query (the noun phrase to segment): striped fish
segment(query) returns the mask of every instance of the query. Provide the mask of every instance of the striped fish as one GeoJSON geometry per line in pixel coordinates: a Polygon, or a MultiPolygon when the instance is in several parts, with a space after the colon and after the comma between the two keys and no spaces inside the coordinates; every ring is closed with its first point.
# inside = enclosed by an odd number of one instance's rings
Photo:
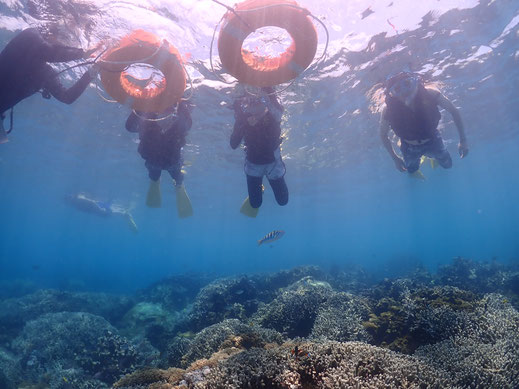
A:
{"type": "Polygon", "coordinates": [[[284,231],[280,230],[275,230],[271,232],[270,232],[261,239],[257,241],[258,243],[258,245],[260,245],[264,243],[270,243],[275,241],[281,238],[285,233],[284,231]]]}

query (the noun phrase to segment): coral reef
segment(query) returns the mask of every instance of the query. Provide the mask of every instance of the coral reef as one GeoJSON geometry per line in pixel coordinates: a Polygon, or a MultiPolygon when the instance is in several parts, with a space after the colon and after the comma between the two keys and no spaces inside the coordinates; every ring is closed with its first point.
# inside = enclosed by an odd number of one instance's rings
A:
{"type": "Polygon", "coordinates": [[[122,334],[129,338],[147,339],[152,345],[162,352],[166,351],[168,344],[167,340],[174,336],[177,323],[181,322],[185,317],[179,312],[172,312],[165,309],[160,303],[142,302],[138,302],[133,308],[128,311],[121,321],[119,327],[122,334]]]}
{"type": "Polygon", "coordinates": [[[20,369],[19,369],[16,357],[10,353],[6,350],[0,348],[0,388],[7,389],[14,389],[15,385],[16,377],[20,377],[21,373],[20,369]]]}
{"type": "Polygon", "coordinates": [[[431,288],[418,285],[408,280],[400,280],[392,281],[386,280],[377,287],[371,290],[366,294],[373,296],[371,300],[371,312],[368,320],[364,322],[364,326],[373,339],[372,343],[392,350],[410,354],[419,346],[436,342],[444,339],[457,333],[466,323],[468,319],[466,313],[474,309],[477,301],[475,294],[452,287],[437,287],[431,288]]]}
{"type": "Polygon", "coordinates": [[[290,352],[292,345],[286,345],[269,350],[253,349],[232,356],[218,365],[207,375],[206,379],[193,387],[198,389],[207,388],[324,388],[334,389],[353,387],[370,388],[393,387],[447,387],[449,383],[447,374],[440,370],[435,369],[412,357],[407,357],[394,352],[357,342],[338,343],[334,342],[306,343],[298,345],[308,352],[308,356],[297,359],[293,358],[290,352]]]}
{"type": "Polygon", "coordinates": [[[56,369],[80,369],[94,378],[109,384],[113,382],[122,375],[132,371],[144,362],[144,356],[142,352],[139,356],[135,346],[117,334],[117,330],[101,317],[82,312],[78,313],[64,312],[41,315],[38,319],[28,322],[20,335],[12,343],[13,349],[21,355],[20,364],[24,377],[37,382],[44,374],[56,369]]]}
{"type": "Polygon", "coordinates": [[[207,359],[214,353],[223,348],[228,348],[232,347],[248,349],[252,347],[262,347],[269,343],[280,343],[283,341],[282,337],[278,332],[252,325],[246,325],[236,319],[228,319],[211,326],[203,330],[195,336],[188,346],[188,351],[182,356],[181,365],[185,368],[198,359],[207,359]]]}
{"type": "Polygon", "coordinates": [[[455,286],[461,289],[478,293],[488,293],[497,292],[506,294],[510,293],[519,294],[519,287],[517,282],[519,279],[519,271],[497,261],[495,258],[487,262],[479,262],[467,258],[455,257],[452,264],[440,266],[436,279],[438,284],[455,286]]]}
{"type": "Polygon", "coordinates": [[[371,311],[369,306],[367,300],[344,292],[335,293],[324,303],[320,307],[317,313],[311,333],[310,338],[334,340],[337,341],[351,341],[355,340],[359,341],[370,342],[372,339],[366,330],[363,324],[368,318],[371,311]]]}
{"type": "Polygon", "coordinates": [[[280,332],[284,335],[291,338],[296,337],[305,337],[309,335],[312,329],[320,307],[333,293],[331,286],[327,283],[322,281],[317,281],[310,277],[305,277],[279,292],[278,296],[270,303],[260,307],[254,316],[253,321],[259,325],[264,327],[273,329],[280,332]]]}
{"type": "Polygon", "coordinates": [[[226,319],[235,318],[242,320],[246,320],[250,315],[256,311],[258,304],[258,289],[254,280],[247,277],[242,277],[238,278],[233,278],[221,279],[214,281],[202,289],[198,295],[188,318],[190,330],[198,331],[208,326],[219,322],[226,319]]]}
{"type": "Polygon", "coordinates": [[[459,258],[433,276],[421,268],[409,272],[408,278],[383,280],[375,285],[367,274],[355,283],[357,269],[326,274],[316,267],[304,267],[276,273],[218,279],[207,284],[203,276],[198,284],[189,277],[170,277],[139,293],[137,299],[108,297],[104,295],[69,293],[45,290],[17,299],[6,299],[0,302],[0,335],[4,348],[0,348],[0,388],[106,389],[111,385],[119,389],[300,388],[376,388],[381,387],[410,388],[515,388],[519,386],[519,314],[515,308],[519,275],[515,270],[496,263],[477,263],[459,258]]]}
{"type": "Polygon", "coordinates": [[[502,295],[494,294],[489,294],[479,301],[475,310],[470,313],[470,317],[459,330],[457,334],[437,343],[421,347],[416,351],[415,356],[430,365],[448,372],[454,384],[461,387],[498,388],[519,388],[519,314],[502,295]]]}
{"type": "Polygon", "coordinates": [[[161,304],[167,311],[177,311],[183,309],[193,302],[199,291],[211,281],[211,278],[201,275],[194,276],[182,275],[168,277],[153,284],[147,288],[139,292],[136,296],[139,301],[147,301],[153,303],[161,304]]]}
{"type": "Polygon", "coordinates": [[[201,290],[194,303],[184,328],[190,330],[197,331],[226,319],[234,318],[245,321],[256,312],[260,303],[268,303],[275,298],[280,288],[284,288],[305,277],[315,276],[318,280],[325,279],[325,274],[316,266],[305,266],[266,275],[256,275],[249,277],[224,278],[215,280],[201,290]]]}
{"type": "MultiPolygon", "coordinates": [[[[256,348],[228,355],[223,355],[221,359],[199,361],[186,370],[181,379],[176,378],[161,382],[168,388],[214,389],[269,388],[338,388],[358,387],[365,388],[379,388],[383,387],[400,388],[410,387],[415,388],[436,388],[451,387],[448,374],[444,371],[430,366],[415,358],[358,342],[341,343],[328,341],[323,343],[302,343],[297,346],[307,351],[307,356],[295,359],[290,352],[296,344],[290,343],[268,349],[256,348]]],[[[154,388],[153,384],[146,386],[138,386],[134,383],[128,382],[124,387],[117,383],[116,387],[128,389],[146,388],[150,389],[154,388]]]]}
{"type": "Polygon", "coordinates": [[[141,369],[125,376],[118,381],[112,386],[115,388],[119,388],[141,386],[168,381],[173,382],[179,381],[182,377],[184,372],[183,369],[171,368],[166,370],[158,369],[141,369]]]}
{"type": "Polygon", "coordinates": [[[69,312],[87,312],[104,317],[113,324],[117,324],[128,309],[130,309],[133,303],[131,298],[115,296],[99,293],[75,293],[53,290],[40,290],[32,294],[16,299],[7,299],[0,302],[0,344],[12,340],[22,329],[26,322],[37,318],[41,315],[48,313],[69,312]]]}

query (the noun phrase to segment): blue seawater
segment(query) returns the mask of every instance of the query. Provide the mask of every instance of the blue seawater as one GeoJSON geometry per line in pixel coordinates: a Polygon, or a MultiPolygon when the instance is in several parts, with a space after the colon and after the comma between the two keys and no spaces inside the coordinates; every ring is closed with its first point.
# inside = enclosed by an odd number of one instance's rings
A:
{"type": "MultiPolygon", "coordinates": [[[[246,194],[242,150],[231,150],[228,141],[233,123],[231,106],[233,86],[219,82],[209,70],[209,49],[213,29],[226,9],[210,1],[185,2],[90,2],[92,9],[74,20],[67,7],[80,7],[80,3],[41,2],[40,8],[16,1],[1,4],[0,42],[6,43],[18,30],[51,21],[53,12],[68,16],[65,32],[69,44],[87,46],[109,36],[121,36],[135,28],[144,28],[172,42],[183,53],[190,53],[188,70],[193,80],[193,124],[184,153],[187,173],[185,183],[194,207],[194,217],[181,221],[176,215],[173,188],[166,174],[162,177],[163,208],[149,210],[144,203],[148,180],[134,137],[123,129],[129,109],[102,101],[93,85],[71,107],[35,95],[16,106],[11,141],[0,149],[0,216],[0,276],[2,280],[25,279],[42,286],[64,287],[77,284],[88,290],[132,291],[169,274],[196,272],[227,274],[276,270],[303,264],[325,265],[355,263],[378,272],[398,272],[418,261],[432,269],[458,255],[480,260],[496,257],[506,262],[519,258],[518,107],[519,54],[517,50],[519,3],[511,1],[450,1],[416,8],[403,1],[371,3],[373,14],[361,19],[367,2],[299,2],[323,20],[331,34],[326,58],[280,95],[285,108],[283,152],[291,201],[283,208],[276,204],[268,184],[258,218],[249,220],[237,211],[246,194]],[[466,159],[457,158],[457,132],[448,112],[444,112],[440,128],[454,161],[452,170],[422,168],[427,179],[422,182],[397,172],[377,136],[379,115],[370,112],[369,90],[388,75],[406,69],[421,72],[428,80],[441,82],[442,91],[461,111],[471,152],[466,159]],[[72,209],[63,201],[64,195],[81,192],[131,208],[140,231],[135,235],[121,217],[101,218],[72,209]],[[256,241],[275,228],[287,231],[283,239],[269,246],[257,247],[256,241]]],[[[63,76],[68,84],[80,74],[70,71],[63,76]]],[[[321,54],[325,41],[324,30],[318,26],[321,54]]]]}

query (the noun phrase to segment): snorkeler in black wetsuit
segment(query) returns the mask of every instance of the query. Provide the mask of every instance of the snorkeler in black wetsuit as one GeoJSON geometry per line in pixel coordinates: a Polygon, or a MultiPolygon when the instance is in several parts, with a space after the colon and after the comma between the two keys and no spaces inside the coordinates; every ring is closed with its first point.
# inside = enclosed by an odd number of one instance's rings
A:
{"type": "Polygon", "coordinates": [[[23,31],[14,37],[0,53],[0,144],[8,141],[6,132],[3,126],[3,121],[6,112],[22,100],[40,91],[45,99],[53,96],[58,100],[67,104],[73,103],[84,91],[97,72],[96,66],[90,69],[69,89],[64,88],[57,77],[58,73],[48,63],[72,61],[89,57],[98,47],[86,51],[79,49],[45,41],[37,29],[31,28],[23,31]]]}
{"type": "Polygon", "coordinates": [[[150,182],[146,203],[149,207],[157,208],[161,206],[160,178],[162,170],[166,170],[175,181],[176,196],[178,213],[180,217],[188,217],[193,213],[190,201],[183,185],[184,175],[182,171],[183,164],[182,149],[186,142],[186,136],[192,125],[191,106],[188,101],[182,101],[163,113],[132,112],[126,122],[126,130],[139,133],[139,143],[138,152],[145,161],[145,165],[148,170],[150,182]]]}
{"type": "MultiPolygon", "coordinates": [[[[145,161],[145,165],[148,170],[150,179],[154,181],[159,180],[162,170],[166,170],[176,182],[176,185],[181,185],[183,181],[183,174],[181,170],[183,162],[181,152],[182,148],[186,143],[186,136],[192,125],[189,103],[182,101],[178,106],[176,115],[172,117],[157,121],[150,121],[161,117],[157,113],[132,112],[126,122],[126,129],[131,132],[138,132],[140,141],[138,151],[145,161]],[[145,119],[151,119],[149,122],[145,119]]],[[[161,116],[166,116],[170,112],[166,112],[161,116]]]]}
{"type": "Polygon", "coordinates": [[[230,139],[230,144],[233,149],[237,148],[243,140],[246,148],[246,157],[244,170],[246,174],[250,206],[255,209],[259,208],[262,203],[262,184],[263,176],[267,176],[278,204],[282,206],[288,204],[288,190],[284,177],[286,170],[280,154],[280,145],[282,141],[280,124],[283,108],[273,93],[273,88],[262,88],[263,96],[242,96],[234,101],[235,118],[234,129],[230,139]]]}

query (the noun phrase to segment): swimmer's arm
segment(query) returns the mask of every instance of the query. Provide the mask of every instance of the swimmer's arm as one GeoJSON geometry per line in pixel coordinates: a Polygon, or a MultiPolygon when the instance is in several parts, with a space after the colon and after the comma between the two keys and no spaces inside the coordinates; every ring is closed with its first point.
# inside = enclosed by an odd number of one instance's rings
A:
{"type": "Polygon", "coordinates": [[[441,107],[447,110],[452,116],[458,131],[461,142],[467,139],[465,135],[463,122],[460,115],[459,111],[452,103],[452,102],[440,93],[438,93],[437,104],[441,107]]]}
{"type": "Polygon", "coordinates": [[[468,154],[469,150],[467,142],[462,119],[458,109],[452,104],[452,102],[440,93],[436,92],[438,93],[437,100],[437,104],[441,107],[447,110],[452,116],[459,134],[459,138],[458,151],[462,159],[468,154]]]}
{"type": "Polygon", "coordinates": [[[400,159],[394,150],[391,142],[389,138],[390,125],[388,121],[384,119],[386,110],[384,107],[381,117],[380,121],[379,134],[382,142],[387,151],[392,158],[393,160],[400,159]]]}
{"type": "Polygon", "coordinates": [[[77,82],[68,89],[63,86],[54,70],[49,66],[48,74],[49,74],[43,88],[46,90],[59,101],[67,104],[71,104],[78,99],[88,86],[93,78],[91,74],[87,71],[77,82]]]}
{"type": "Polygon", "coordinates": [[[387,151],[393,160],[397,169],[402,172],[406,170],[403,159],[396,154],[394,150],[391,142],[389,138],[390,124],[385,118],[386,108],[384,107],[381,117],[380,123],[379,134],[382,142],[387,151]]]}
{"type": "Polygon", "coordinates": [[[42,48],[40,52],[43,54],[43,59],[45,62],[49,62],[53,63],[58,62],[67,62],[69,61],[83,59],[85,55],[85,51],[79,48],[72,47],[63,45],[58,43],[48,43],[39,33],[34,35],[34,39],[38,39],[38,47],[42,48]]]}

